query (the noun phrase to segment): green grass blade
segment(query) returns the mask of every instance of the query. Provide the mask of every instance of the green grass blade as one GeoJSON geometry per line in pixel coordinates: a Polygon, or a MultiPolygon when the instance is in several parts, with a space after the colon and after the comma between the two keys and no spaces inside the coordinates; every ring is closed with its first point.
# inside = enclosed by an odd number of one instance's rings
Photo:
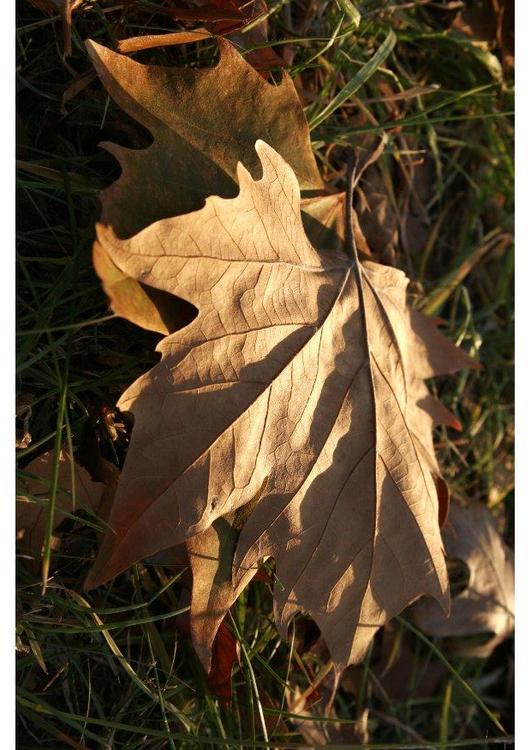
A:
{"type": "MultiPolygon", "coordinates": [[[[471,696],[474,701],[502,734],[506,735],[508,734],[501,723],[474,690],[451,664],[437,646],[419,630],[408,621],[402,617],[395,618],[406,628],[409,630],[426,645],[427,645],[452,674],[455,679],[467,693],[471,696]]],[[[447,742],[447,747],[452,746],[447,742]]]]}
{"type": "Polygon", "coordinates": [[[65,382],[62,388],[59,402],[54,445],[54,460],[50,485],[50,493],[47,511],[46,528],[42,561],[42,595],[46,592],[51,556],[51,542],[53,533],[56,502],[58,488],[60,456],[62,445],[63,427],[64,429],[67,399],[67,386],[65,382]]]}
{"type": "Polygon", "coordinates": [[[350,0],[337,0],[338,4],[345,14],[350,18],[353,25],[357,28],[359,27],[361,20],[361,13],[354,3],[350,0]]]}
{"type": "Polygon", "coordinates": [[[396,43],[396,36],[393,31],[390,31],[382,44],[371,58],[358,72],[329,103],[322,111],[310,120],[309,126],[310,130],[313,130],[329,118],[331,114],[343,104],[367,82],[388,57],[392,51],[396,43]]]}

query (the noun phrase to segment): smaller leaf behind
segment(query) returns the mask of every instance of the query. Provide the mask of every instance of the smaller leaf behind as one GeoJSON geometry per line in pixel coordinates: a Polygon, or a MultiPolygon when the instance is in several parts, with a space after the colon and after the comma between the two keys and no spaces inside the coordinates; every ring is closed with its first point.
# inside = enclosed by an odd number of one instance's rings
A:
{"type": "Polygon", "coordinates": [[[492,516],[487,508],[478,503],[471,503],[468,507],[452,504],[447,525],[443,534],[447,556],[463,561],[469,569],[469,580],[467,588],[452,599],[450,616],[446,618],[428,601],[421,601],[412,610],[414,622],[427,633],[439,637],[455,637],[491,633],[493,638],[480,646],[456,645],[453,650],[478,656],[487,657],[514,629],[514,554],[504,543],[497,530],[492,516]]]}
{"type": "MultiPolygon", "coordinates": [[[[141,64],[91,41],[87,41],[87,49],[102,83],[119,106],[153,134],[153,143],[147,149],[135,150],[108,143],[101,144],[116,157],[122,169],[120,177],[102,193],[102,221],[113,228],[119,238],[128,238],[158,220],[200,209],[209,195],[231,197],[237,194],[236,165],[241,161],[256,178],[261,168],[253,145],[260,137],[272,145],[292,166],[303,190],[322,191],[323,185],[311,148],[308,126],[293,83],[285,72],[278,87],[264,80],[225,39],[219,41],[220,62],[212,68],[172,68],[141,64]]],[[[176,297],[159,293],[155,296],[117,267],[97,241],[94,248],[94,264],[116,313],[146,328],[167,334],[187,323],[193,316],[193,310],[176,297]]]]}
{"type": "MultiPolygon", "coordinates": [[[[36,573],[40,566],[42,548],[46,532],[48,495],[54,460],[54,451],[48,451],[28,464],[23,471],[29,477],[20,477],[17,482],[16,529],[19,548],[25,559],[29,559],[29,565],[36,573]]],[[[106,485],[100,482],[94,482],[87,471],[72,460],[64,448],[60,453],[58,487],[53,527],[54,531],[67,515],[87,508],[95,513],[105,498],[106,485]]]]}

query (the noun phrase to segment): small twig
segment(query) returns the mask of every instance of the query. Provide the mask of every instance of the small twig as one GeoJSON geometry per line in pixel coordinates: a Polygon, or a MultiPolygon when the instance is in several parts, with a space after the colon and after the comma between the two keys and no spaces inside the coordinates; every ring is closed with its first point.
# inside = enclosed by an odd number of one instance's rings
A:
{"type": "Polygon", "coordinates": [[[354,159],[354,153],[350,152],[348,160],[347,173],[347,186],[345,196],[345,248],[348,256],[357,261],[357,250],[353,228],[353,198],[355,185],[357,184],[356,174],[359,161],[359,153],[354,159]]]}
{"type": "Polygon", "coordinates": [[[181,31],[172,33],[151,35],[138,36],[118,41],[117,46],[118,51],[123,54],[136,52],[157,47],[171,46],[191,43],[204,40],[213,36],[207,29],[200,28],[192,31],[181,31]]]}
{"type": "Polygon", "coordinates": [[[384,132],[378,144],[366,159],[360,166],[360,154],[358,150],[354,159],[354,151],[349,154],[347,170],[347,184],[345,198],[346,203],[345,208],[345,245],[347,254],[354,260],[358,259],[357,249],[353,229],[353,201],[354,191],[367,168],[379,159],[387,142],[387,136],[384,132]]]}

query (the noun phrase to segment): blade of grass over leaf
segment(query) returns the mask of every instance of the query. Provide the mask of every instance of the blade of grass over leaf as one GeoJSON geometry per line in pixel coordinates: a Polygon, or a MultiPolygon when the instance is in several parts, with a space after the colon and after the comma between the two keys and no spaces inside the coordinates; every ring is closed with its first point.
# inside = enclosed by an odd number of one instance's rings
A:
{"type": "Polygon", "coordinates": [[[229,613],[232,626],[236,634],[247,666],[252,688],[258,709],[259,716],[265,741],[268,742],[268,733],[262,705],[261,698],[252,664],[249,655],[247,645],[244,641],[237,624],[231,613],[229,613]]]}

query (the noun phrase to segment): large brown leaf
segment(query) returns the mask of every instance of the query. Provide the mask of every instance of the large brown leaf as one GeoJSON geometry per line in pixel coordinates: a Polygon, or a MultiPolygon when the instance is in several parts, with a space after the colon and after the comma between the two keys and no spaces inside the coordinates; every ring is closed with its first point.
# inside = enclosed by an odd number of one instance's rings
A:
{"type": "Polygon", "coordinates": [[[98,225],[98,242],[120,271],[148,286],[184,298],[200,310],[189,326],[165,338],[158,346],[163,360],[126,390],[118,406],[135,414],[134,433],[110,517],[110,527],[86,586],[96,586],[125,570],[130,564],[207,531],[220,519],[253,502],[253,508],[238,536],[233,568],[234,586],[248,576],[258,560],[271,555],[276,561],[275,613],[282,633],[296,611],[310,612],[320,627],[337,666],[360,660],[376,629],[423,593],[448,606],[447,577],[438,522],[438,500],[430,428],[440,411],[433,408],[421,379],[470,364],[467,358],[441,336],[427,320],[411,314],[405,303],[406,277],[398,270],[367,262],[365,266],[337,251],[317,253],[307,240],[301,220],[299,187],[295,173],[271,147],[258,140],[256,148],[264,173],[257,182],[242,165],[238,165],[239,195],[232,199],[209,197],[201,210],[154,223],[130,239],[121,240],[109,226],[98,225]]]}
{"type": "Polygon", "coordinates": [[[443,533],[447,556],[463,561],[469,569],[469,581],[465,589],[452,599],[450,616],[445,619],[429,600],[420,602],[413,609],[415,622],[429,634],[440,637],[450,637],[469,636],[488,633],[493,635],[486,643],[472,647],[465,645],[453,649],[480,656],[488,656],[496,646],[514,630],[514,554],[504,543],[497,530],[493,519],[487,508],[476,502],[467,507],[452,504],[447,525],[443,533]]]}

